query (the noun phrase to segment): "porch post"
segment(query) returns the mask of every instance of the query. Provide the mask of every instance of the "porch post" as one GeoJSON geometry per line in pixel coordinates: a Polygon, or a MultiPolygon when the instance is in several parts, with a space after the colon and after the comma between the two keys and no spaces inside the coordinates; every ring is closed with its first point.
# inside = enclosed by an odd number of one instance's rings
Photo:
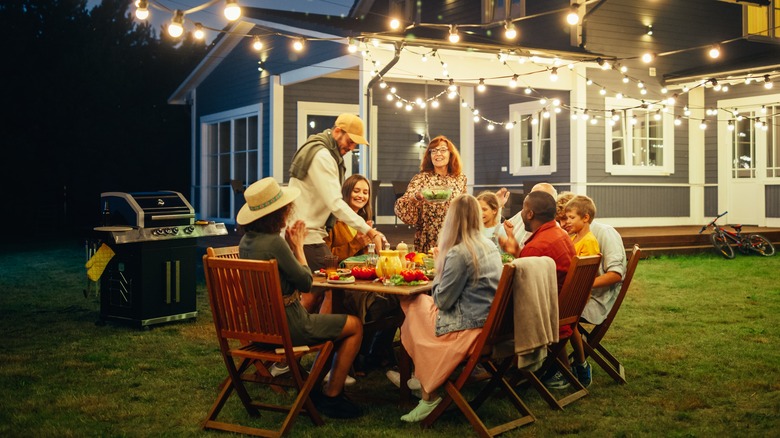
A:
{"type": "MultiPolygon", "coordinates": [[[[269,109],[268,113],[270,130],[269,134],[271,171],[271,176],[281,183],[285,181],[285,174],[283,166],[283,156],[284,146],[283,142],[284,132],[283,108],[284,96],[284,88],[281,84],[281,77],[278,75],[273,75],[269,77],[269,109]]],[[[262,119],[260,123],[262,127],[262,119]]]]}
{"type": "MultiPolygon", "coordinates": [[[[587,126],[586,121],[577,116],[576,120],[569,117],[571,134],[570,137],[570,165],[571,185],[570,189],[573,193],[580,194],[587,194],[587,126]]],[[[571,88],[571,107],[581,109],[587,107],[587,87],[586,82],[587,70],[585,66],[578,64],[575,68],[575,74],[571,75],[572,79],[571,88]]],[[[604,148],[603,144],[598,147],[604,148]]],[[[575,112],[574,108],[570,112],[575,112]]]]}
{"type": "MultiPolygon", "coordinates": [[[[691,116],[688,120],[689,176],[690,194],[690,220],[695,224],[704,222],[704,208],[705,198],[704,194],[705,174],[705,131],[699,128],[700,121],[704,118],[703,109],[705,105],[704,87],[698,87],[688,91],[688,107],[691,112],[691,116]]],[[[713,126],[712,129],[717,129],[717,126],[713,126]]]]}
{"type": "MultiPolygon", "coordinates": [[[[467,178],[467,185],[466,189],[468,193],[473,193],[473,189],[475,182],[475,163],[474,127],[473,115],[468,109],[459,104],[460,108],[459,114],[460,136],[460,152],[463,168],[462,170],[467,178]]],[[[474,87],[461,86],[460,91],[461,97],[472,107],[474,107],[474,87]]]]}

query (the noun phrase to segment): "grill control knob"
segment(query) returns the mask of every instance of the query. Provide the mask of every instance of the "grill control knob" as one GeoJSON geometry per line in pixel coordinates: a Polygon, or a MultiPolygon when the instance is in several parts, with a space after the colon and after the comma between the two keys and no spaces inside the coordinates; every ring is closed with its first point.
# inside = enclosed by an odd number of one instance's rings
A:
{"type": "Polygon", "coordinates": [[[183,229],[184,233],[189,234],[190,234],[194,231],[194,227],[190,225],[191,226],[188,226],[183,229]]]}
{"type": "Polygon", "coordinates": [[[172,232],[174,235],[178,234],[179,230],[178,227],[174,227],[172,228],[172,232]]]}

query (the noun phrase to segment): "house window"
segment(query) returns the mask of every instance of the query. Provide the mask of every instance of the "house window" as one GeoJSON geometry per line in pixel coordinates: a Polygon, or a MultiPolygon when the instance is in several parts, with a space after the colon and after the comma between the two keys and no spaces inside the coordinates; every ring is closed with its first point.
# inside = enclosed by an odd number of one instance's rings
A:
{"type": "Polygon", "coordinates": [[[628,99],[619,100],[608,98],[604,101],[608,110],[612,110],[617,117],[606,119],[606,171],[614,175],[668,175],[674,173],[674,114],[670,111],[665,112],[659,107],[644,107],[641,102],[628,99]]]}
{"type": "Polygon", "coordinates": [[[261,108],[257,105],[240,109],[203,117],[201,121],[202,137],[202,161],[200,194],[201,198],[200,214],[208,218],[232,223],[238,210],[244,204],[240,189],[262,178],[261,166],[260,133],[261,108]]]}
{"type": "Polygon", "coordinates": [[[733,121],[734,130],[732,132],[732,178],[755,178],[756,162],[756,128],[752,119],[756,115],[752,113],[745,113],[743,118],[733,121]]]}
{"type": "MultiPolygon", "coordinates": [[[[765,111],[765,119],[762,120],[766,123],[766,157],[767,167],[766,176],[769,178],[780,178],[780,127],[776,125],[780,124],[780,105],[766,105],[762,111],[765,111]]],[[[762,125],[762,130],[764,129],[762,125]]]]}
{"type": "Polygon", "coordinates": [[[510,132],[510,148],[509,153],[511,174],[516,175],[549,175],[556,171],[556,113],[551,111],[547,112],[544,108],[540,108],[538,101],[518,104],[510,105],[510,120],[515,121],[516,125],[510,132]]]}
{"type": "Polygon", "coordinates": [[[482,23],[489,23],[509,19],[519,18],[525,16],[526,4],[526,0],[483,0],[482,3],[483,19],[482,23]]]}
{"type": "Polygon", "coordinates": [[[743,23],[745,36],[756,36],[763,37],[774,40],[780,39],[780,9],[780,2],[775,0],[771,0],[769,4],[764,6],[754,5],[744,5],[743,23]]]}

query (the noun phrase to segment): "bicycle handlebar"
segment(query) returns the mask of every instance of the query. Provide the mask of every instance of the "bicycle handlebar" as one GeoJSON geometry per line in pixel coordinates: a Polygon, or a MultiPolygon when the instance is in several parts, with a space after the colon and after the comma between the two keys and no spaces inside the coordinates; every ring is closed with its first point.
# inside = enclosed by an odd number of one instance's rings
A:
{"type": "Polygon", "coordinates": [[[704,226],[702,226],[701,230],[699,231],[699,235],[700,234],[706,230],[708,226],[714,225],[717,220],[722,217],[729,213],[727,212],[729,211],[725,211],[719,215],[711,221],[711,222],[704,226]]]}

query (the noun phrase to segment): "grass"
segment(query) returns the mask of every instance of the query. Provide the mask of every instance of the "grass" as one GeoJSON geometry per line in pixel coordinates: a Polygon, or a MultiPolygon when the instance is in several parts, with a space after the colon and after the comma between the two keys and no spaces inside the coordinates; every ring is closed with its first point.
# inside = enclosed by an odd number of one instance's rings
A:
{"type": "MultiPolygon", "coordinates": [[[[594,435],[600,436],[774,436],[780,424],[780,336],[777,325],[780,308],[780,257],[739,256],[731,261],[712,255],[642,259],[626,301],[604,342],[626,367],[628,385],[617,385],[595,365],[591,394],[560,412],[553,411],[533,392],[520,393],[538,419],[535,423],[504,436],[594,435]]],[[[76,244],[55,244],[31,249],[5,247],[0,256],[0,332],[0,436],[229,436],[218,432],[203,432],[199,425],[209,409],[225,371],[217,349],[203,282],[197,288],[199,315],[196,322],[173,323],[142,331],[119,325],[95,326],[99,311],[97,299],[82,295],[86,284],[83,250],[76,244]]],[[[372,437],[398,437],[417,435],[428,437],[473,436],[472,429],[460,415],[446,416],[429,431],[398,421],[406,409],[397,406],[394,389],[381,372],[374,372],[350,389],[352,397],[362,403],[368,415],[353,421],[328,420],[324,427],[314,428],[305,416],[297,420],[291,436],[372,437]]],[[[225,409],[228,417],[260,425],[268,419],[250,420],[233,398],[225,409]]],[[[502,401],[485,406],[486,415],[500,417],[508,405],[502,401]]]]}

